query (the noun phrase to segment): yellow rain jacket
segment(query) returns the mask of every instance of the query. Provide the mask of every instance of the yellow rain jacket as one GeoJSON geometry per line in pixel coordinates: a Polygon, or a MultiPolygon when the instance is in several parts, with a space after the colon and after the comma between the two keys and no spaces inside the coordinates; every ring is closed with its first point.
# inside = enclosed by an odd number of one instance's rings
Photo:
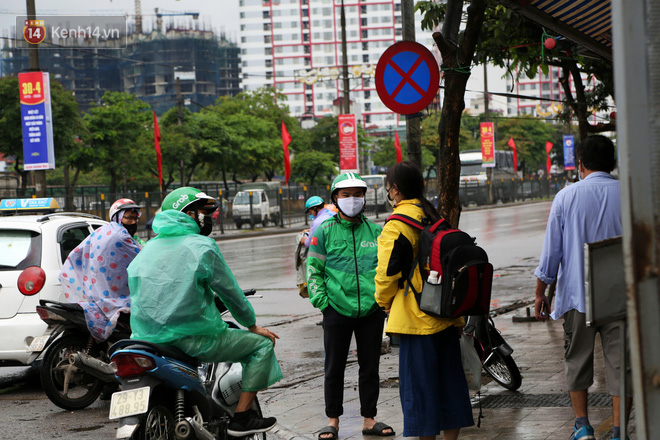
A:
{"type": "MultiPolygon", "coordinates": [[[[425,335],[437,333],[451,326],[463,327],[464,323],[463,318],[453,319],[446,319],[429,316],[420,310],[412,289],[408,289],[408,294],[404,296],[412,263],[417,255],[420,231],[398,220],[391,220],[386,223],[378,239],[378,263],[375,280],[376,289],[375,298],[377,303],[384,309],[391,309],[387,323],[386,332],[391,333],[425,335]]],[[[408,199],[398,203],[393,212],[395,214],[402,214],[420,221],[424,215],[419,199],[408,199]]],[[[419,293],[422,289],[423,280],[418,266],[412,277],[412,285],[419,293]]]]}

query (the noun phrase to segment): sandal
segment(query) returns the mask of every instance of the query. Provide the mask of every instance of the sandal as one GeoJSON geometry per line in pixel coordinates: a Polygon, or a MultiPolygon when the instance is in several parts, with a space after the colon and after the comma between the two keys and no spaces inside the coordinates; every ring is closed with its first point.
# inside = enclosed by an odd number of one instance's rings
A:
{"type": "Polygon", "coordinates": [[[330,425],[325,427],[319,432],[318,436],[318,440],[337,440],[338,438],[338,431],[336,427],[330,425]],[[322,437],[323,434],[331,434],[333,435],[329,436],[322,437]]]}
{"type": "Polygon", "coordinates": [[[368,429],[363,429],[362,432],[363,435],[370,435],[384,437],[390,436],[394,436],[395,434],[394,430],[386,424],[382,422],[376,422],[372,428],[368,429]],[[392,432],[383,432],[389,430],[392,432]]]}

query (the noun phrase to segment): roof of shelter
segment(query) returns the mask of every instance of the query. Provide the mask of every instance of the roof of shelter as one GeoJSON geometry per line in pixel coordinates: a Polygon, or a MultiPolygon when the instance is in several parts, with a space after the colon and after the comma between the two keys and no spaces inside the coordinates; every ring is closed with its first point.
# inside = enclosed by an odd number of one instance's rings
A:
{"type": "Polygon", "coordinates": [[[517,11],[529,19],[569,39],[582,46],[596,55],[612,62],[612,41],[611,0],[499,0],[500,3],[509,8],[517,11]]]}

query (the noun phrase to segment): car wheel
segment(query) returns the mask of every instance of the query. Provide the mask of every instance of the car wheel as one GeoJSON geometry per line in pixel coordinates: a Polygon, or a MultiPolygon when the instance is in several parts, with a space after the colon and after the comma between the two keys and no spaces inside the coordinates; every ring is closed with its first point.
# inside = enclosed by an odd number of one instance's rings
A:
{"type": "Polygon", "coordinates": [[[241,229],[242,225],[242,223],[240,222],[235,222],[236,226],[237,229],[241,229]]]}
{"type": "Polygon", "coordinates": [[[75,410],[84,408],[95,402],[101,393],[105,384],[103,380],[83,372],[69,362],[70,355],[86,349],[89,336],[80,334],[70,334],[62,337],[54,342],[48,349],[44,357],[40,373],[41,382],[45,393],[54,404],[66,410],[75,410]]]}

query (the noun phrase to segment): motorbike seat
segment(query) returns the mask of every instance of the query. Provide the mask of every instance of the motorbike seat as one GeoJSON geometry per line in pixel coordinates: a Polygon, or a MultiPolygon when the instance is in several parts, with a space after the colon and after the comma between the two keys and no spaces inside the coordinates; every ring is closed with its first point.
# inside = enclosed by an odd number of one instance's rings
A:
{"type": "Polygon", "coordinates": [[[39,299],[40,306],[45,307],[60,308],[72,312],[83,312],[82,307],[77,303],[65,303],[51,300],[39,299]]]}
{"type": "Polygon", "coordinates": [[[154,354],[171,357],[184,362],[194,367],[198,367],[202,362],[195,358],[188,355],[176,347],[171,345],[161,344],[157,344],[142,340],[125,339],[117,342],[110,347],[110,353],[112,354],[118,350],[123,349],[140,349],[148,351],[154,354]]]}

